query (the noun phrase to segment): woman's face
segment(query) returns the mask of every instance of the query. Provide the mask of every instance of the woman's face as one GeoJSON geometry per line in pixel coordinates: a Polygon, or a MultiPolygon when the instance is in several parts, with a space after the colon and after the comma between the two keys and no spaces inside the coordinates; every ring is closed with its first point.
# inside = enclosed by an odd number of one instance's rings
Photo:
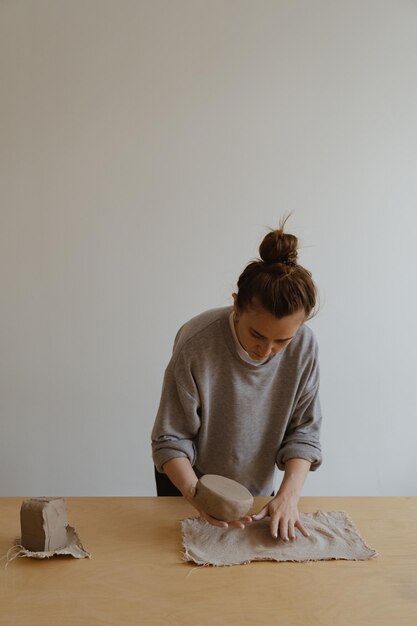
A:
{"type": "Polygon", "coordinates": [[[284,348],[291,340],[301,325],[305,320],[305,311],[301,310],[293,314],[280,319],[277,318],[260,306],[254,306],[244,311],[239,310],[237,304],[237,295],[233,293],[234,303],[234,320],[236,333],[240,343],[252,359],[259,360],[264,360],[272,356],[284,348]]]}

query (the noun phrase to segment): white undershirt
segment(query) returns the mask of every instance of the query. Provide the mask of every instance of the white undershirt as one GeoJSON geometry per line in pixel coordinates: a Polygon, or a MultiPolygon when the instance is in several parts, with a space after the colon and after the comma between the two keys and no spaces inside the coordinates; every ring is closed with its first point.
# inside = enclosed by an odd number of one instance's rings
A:
{"type": "Polygon", "coordinates": [[[236,344],[237,351],[240,357],[246,362],[252,365],[257,365],[255,366],[261,365],[265,363],[269,360],[269,357],[265,359],[261,360],[256,360],[251,358],[247,352],[242,346],[239,341],[236,332],[233,319],[234,315],[233,310],[229,317],[229,321],[232,334],[236,344]]]}

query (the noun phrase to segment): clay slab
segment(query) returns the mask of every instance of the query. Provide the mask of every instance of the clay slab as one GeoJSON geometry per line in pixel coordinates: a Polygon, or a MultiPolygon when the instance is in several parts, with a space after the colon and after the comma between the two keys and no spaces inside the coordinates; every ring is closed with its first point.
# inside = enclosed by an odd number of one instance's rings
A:
{"type": "Polygon", "coordinates": [[[253,497],[247,488],[235,481],[219,475],[211,474],[206,474],[199,479],[196,486],[195,501],[208,514],[217,519],[228,522],[240,519],[246,515],[253,505],[253,497]]]}

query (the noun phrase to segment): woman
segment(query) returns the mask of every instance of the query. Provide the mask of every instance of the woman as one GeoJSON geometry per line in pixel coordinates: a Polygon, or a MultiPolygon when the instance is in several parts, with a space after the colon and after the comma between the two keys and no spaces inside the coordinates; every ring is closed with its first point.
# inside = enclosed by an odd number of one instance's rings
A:
{"type": "Polygon", "coordinates": [[[297,263],[297,237],[283,232],[288,217],[281,221],[278,229],[267,234],[260,245],[260,259],[249,263],[239,278],[237,293],[233,294],[233,306],[206,311],[187,322],[177,333],[172,357],[166,369],[160,405],[152,433],[152,444],[158,495],[184,495],[208,522],[219,527],[243,527],[246,523],[269,516],[272,536],[285,540],[296,539],[295,529],[308,536],[300,521],[298,502],[308,472],[321,465],[319,379],[316,341],[312,330],[303,323],[311,317],[316,303],[316,289],[310,273],[297,263]],[[207,473],[226,476],[243,484],[255,495],[270,495],[274,496],[258,514],[228,523],[214,519],[194,503],[195,484],[200,476],[207,473]],[[273,492],[275,464],[285,473],[275,497],[273,492]]]}

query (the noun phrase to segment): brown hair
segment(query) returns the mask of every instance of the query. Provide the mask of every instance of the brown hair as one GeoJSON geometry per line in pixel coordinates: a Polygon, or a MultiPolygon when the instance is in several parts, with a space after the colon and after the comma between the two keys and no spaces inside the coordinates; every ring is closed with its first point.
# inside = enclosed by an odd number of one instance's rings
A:
{"type": "Polygon", "coordinates": [[[259,247],[260,259],[255,260],[248,264],[240,276],[237,284],[238,288],[237,303],[239,309],[244,310],[258,304],[279,319],[304,309],[307,319],[312,317],[317,298],[317,290],[310,272],[297,263],[297,254],[298,241],[297,237],[291,234],[284,233],[284,227],[290,215],[281,219],[277,230],[272,230],[264,238],[259,247]]]}

